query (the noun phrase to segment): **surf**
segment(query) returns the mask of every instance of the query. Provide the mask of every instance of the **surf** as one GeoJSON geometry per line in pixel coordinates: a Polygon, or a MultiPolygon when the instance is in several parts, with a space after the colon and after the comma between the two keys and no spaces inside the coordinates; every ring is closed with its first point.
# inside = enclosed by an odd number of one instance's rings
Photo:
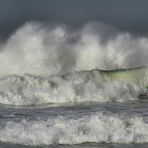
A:
{"type": "Polygon", "coordinates": [[[125,114],[123,115],[111,113],[106,113],[100,112],[94,113],[94,112],[83,116],[81,112],[81,117],[76,115],[71,117],[61,116],[52,116],[44,120],[30,120],[24,119],[18,122],[14,121],[5,121],[5,126],[0,128],[0,141],[5,142],[21,144],[26,145],[35,145],[33,146],[39,145],[62,144],[70,144],[70,145],[74,144],[91,143],[91,142],[98,143],[120,143],[124,144],[135,143],[148,143],[148,136],[147,134],[148,130],[148,126],[147,122],[145,118],[141,116],[135,115],[131,117],[131,116],[125,114]]]}
{"type": "Polygon", "coordinates": [[[51,104],[71,103],[94,102],[121,102],[134,101],[138,100],[138,96],[141,95],[146,94],[147,84],[147,67],[138,67],[130,69],[106,70],[102,70],[96,69],[91,70],[77,71],[70,73],[62,75],[55,75],[47,77],[28,74],[20,75],[10,75],[0,78],[0,104],[19,105],[28,105],[51,104]]]}
{"type": "Polygon", "coordinates": [[[109,26],[99,23],[91,23],[85,24],[82,28],[78,29],[74,29],[67,25],[52,25],[47,26],[41,23],[33,22],[28,22],[21,27],[16,30],[2,45],[0,42],[0,77],[14,74],[19,75],[23,75],[27,73],[34,75],[46,76],[57,75],[63,75],[70,72],[97,69],[119,69],[131,67],[135,67],[139,65],[148,65],[147,54],[148,56],[147,44],[148,40],[147,37],[133,37],[133,35],[129,33],[123,32],[116,30],[116,34],[109,26]],[[103,37],[107,37],[106,39],[103,37]]]}

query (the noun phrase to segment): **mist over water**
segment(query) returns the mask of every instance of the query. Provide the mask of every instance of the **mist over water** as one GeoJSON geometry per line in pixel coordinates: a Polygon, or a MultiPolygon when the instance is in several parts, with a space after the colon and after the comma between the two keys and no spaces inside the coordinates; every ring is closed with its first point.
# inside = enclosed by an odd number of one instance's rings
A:
{"type": "Polygon", "coordinates": [[[59,74],[63,74],[74,71],[90,70],[95,68],[102,69],[108,69],[127,68],[139,66],[143,65],[147,65],[148,61],[147,59],[148,49],[148,37],[136,37],[131,34],[127,32],[121,32],[110,26],[104,24],[98,23],[89,23],[78,29],[70,28],[70,26],[64,25],[50,25],[39,23],[34,22],[30,22],[25,24],[10,36],[5,43],[0,46],[0,68],[1,66],[0,75],[1,77],[6,75],[15,74],[22,75],[25,73],[48,76],[53,75],[59,74]]]}

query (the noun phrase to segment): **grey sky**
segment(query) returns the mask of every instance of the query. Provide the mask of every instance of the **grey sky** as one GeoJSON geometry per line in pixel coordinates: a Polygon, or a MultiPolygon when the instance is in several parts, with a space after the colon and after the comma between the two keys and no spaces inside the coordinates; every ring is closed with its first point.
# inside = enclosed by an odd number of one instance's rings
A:
{"type": "Polygon", "coordinates": [[[51,23],[65,23],[69,25],[76,26],[80,26],[88,22],[94,21],[98,21],[110,24],[120,29],[127,30],[133,32],[144,34],[148,34],[148,0],[0,0],[0,36],[4,36],[6,37],[20,26],[26,22],[31,21],[39,21],[51,23]]]}

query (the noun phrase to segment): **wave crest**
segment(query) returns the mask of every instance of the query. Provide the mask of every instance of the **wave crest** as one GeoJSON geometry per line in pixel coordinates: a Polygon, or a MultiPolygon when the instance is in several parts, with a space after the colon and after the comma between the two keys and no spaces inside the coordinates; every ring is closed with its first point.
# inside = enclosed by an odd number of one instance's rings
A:
{"type": "Polygon", "coordinates": [[[148,53],[148,41],[147,37],[135,37],[129,33],[124,33],[104,24],[98,23],[89,23],[85,25],[79,29],[75,29],[65,25],[45,25],[40,23],[30,22],[32,23],[27,23],[16,31],[15,33],[11,35],[7,42],[0,46],[0,77],[13,74],[22,75],[25,73],[28,73],[34,75],[42,75],[46,76],[59,74],[63,74],[74,71],[78,71],[89,70],[97,68],[102,69],[113,69],[133,67],[141,65],[147,65],[148,63],[147,57],[148,53]]]}
{"type": "Polygon", "coordinates": [[[69,103],[92,102],[121,102],[137,100],[139,95],[144,93],[145,89],[143,85],[136,83],[141,81],[140,80],[136,80],[134,84],[133,81],[126,82],[123,78],[123,81],[119,80],[115,80],[115,77],[111,74],[109,72],[105,73],[101,71],[97,70],[92,70],[90,71],[76,72],[61,76],[53,76],[47,77],[35,76],[27,74],[23,76],[11,75],[0,79],[0,103],[4,104],[19,105],[33,105],[51,103],[58,103],[56,104],[65,103],[69,103]],[[114,77],[113,81],[111,78],[114,77]]]}

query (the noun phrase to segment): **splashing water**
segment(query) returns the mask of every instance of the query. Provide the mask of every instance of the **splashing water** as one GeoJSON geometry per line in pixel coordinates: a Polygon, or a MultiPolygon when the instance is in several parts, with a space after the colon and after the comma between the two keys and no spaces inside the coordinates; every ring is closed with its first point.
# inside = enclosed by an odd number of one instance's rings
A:
{"type": "Polygon", "coordinates": [[[146,37],[134,37],[128,33],[122,33],[118,31],[111,27],[98,23],[91,23],[86,25],[79,30],[75,30],[70,28],[65,25],[58,26],[58,25],[46,27],[45,25],[36,23],[28,23],[19,29],[9,38],[5,44],[1,45],[0,50],[0,76],[3,76],[13,74],[23,75],[25,73],[33,74],[38,75],[46,75],[46,76],[58,74],[64,74],[73,71],[77,70],[78,71],[96,69],[94,68],[103,69],[112,69],[133,67],[141,65],[145,65],[148,63],[147,59],[148,51],[148,42],[146,37]]]}

